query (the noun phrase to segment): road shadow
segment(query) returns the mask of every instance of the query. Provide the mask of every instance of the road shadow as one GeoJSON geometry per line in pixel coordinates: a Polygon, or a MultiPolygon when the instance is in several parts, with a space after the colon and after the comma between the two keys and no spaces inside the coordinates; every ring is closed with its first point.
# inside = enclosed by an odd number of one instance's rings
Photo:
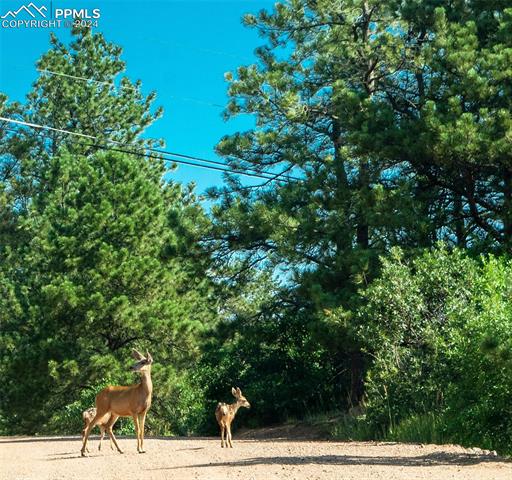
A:
{"type": "Polygon", "coordinates": [[[204,447],[198,447],[194,448],[186,448],[176,449],[176,451],[193,451],[202,450],[206,448],[204,447]]]}
{"type": "Polygon", "coordinates": [[[236,467],[253,467],[259,465],[287,465],[296,466],[305,465],[370,466],[411,467],[456,466],[467,466],[486,463],[508,462],[502,458],[469,454],[439,452],[413,457],[381,456],[324,455],[312,456],[283,456],[257,457],[235,461],[197,464],[155,469],[153,470],[175,470],[191,468],[236,467]]]}
{"type": "MultiPolygon", "coordinates": [[[[66,456],[58,456],[51,458],[47,458],[46,461],[60,461],[72,459],[88,458],[86,457],[82,457],[79,451],[77,453],[69,454],[66,456]]],[[[88,455],[88,457],[96,457],[99,455],[88,455]]]]}
{"type": "Polygon", "coordinates": [[[76,453],[76,451],[71,451],[73,452],[54,453],[48,454],[45,456],[52,457],[56,457],[68,455],[75,455],[76,453]]]}
{"type": "Polygon", "coordinates": [[[13,437],[12,438],[8,437],[4,437],[0,438],[0,444],[26,443],[41,442],[63,442],[76,441],[80,440],[81,442],[81,437],[77,436],[75,437],[71,437],[13,437]]]}
{"type": "MultiPolygon", "coordinates": [[[[0,437],[0,444],[26,443],[39,442],[60,442],[77,441],[81,442],[82,440],[81,436],[63,436],[59,437],[0,437]]],[[[172,441],[215,440],[215,437],[174,437],[152,436],[145,435],[145,440],[159,440],[172,441]]],[[[118,440],[136,440],[135,435],[119,435],[115,434],[118,440]]],[[[94,441],[99,439],[99,435],[94,435],[89,438],[94,441]]]]}

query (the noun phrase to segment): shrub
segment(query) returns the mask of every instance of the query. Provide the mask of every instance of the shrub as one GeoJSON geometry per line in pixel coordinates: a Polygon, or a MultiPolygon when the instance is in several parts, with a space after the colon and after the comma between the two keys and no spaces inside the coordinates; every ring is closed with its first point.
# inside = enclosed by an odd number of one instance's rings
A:
{"type": "Polygon", "coordinates": [[[475,260],[460,251],[441,247],[406,262],[399,250],[394,250],[389,258],[383,260],[382,274],[363,294],[367,305],[359,315],[359,331],[372,362],[366,377],[367,399],[367,420],[374,433],[386,438],[427,442],[450,441],[508,452],[512,451],[512,406],[509,400],[512,389],[512,376],[510,372],[512,349],[510,334],[512,326],[512,264],[507,258],[483,257],[475,260]]]}
{"type": "MultiPolygon", "coordinates": [[[[83,428],[83,422],[82,413],[87,409],[95,406],[95,397],[102,389],[113,383],[107,379],[103,379],[91,387],[81,390],[78,399],[64,406],[52,415],[45,429],[47,431],[60,434],[79,434],[83,428]]],[[[119,418],[114,427],[117,434],[128,435],[133,435],[135,432],[132,419],[128,418],[119,418]]]]}

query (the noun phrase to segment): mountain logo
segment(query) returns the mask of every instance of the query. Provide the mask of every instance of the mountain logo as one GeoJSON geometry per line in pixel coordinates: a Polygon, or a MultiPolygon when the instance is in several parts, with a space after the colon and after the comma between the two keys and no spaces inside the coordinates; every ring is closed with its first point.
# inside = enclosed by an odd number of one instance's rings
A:
{"type": "Polygon", "coordinates": [[[22,13],[24,11],[29,14],[32,18],[36,18],[36,12],[40,17],[47,18],[45,13],[48,7],[42,6],[38,8],[35,4],[31,2],[27,7],[27,5],[23,5],[15,11],[9,11],[4,15],[0,17],[2,19],[9,17],[16,18],[18,14],[22,13]]]}

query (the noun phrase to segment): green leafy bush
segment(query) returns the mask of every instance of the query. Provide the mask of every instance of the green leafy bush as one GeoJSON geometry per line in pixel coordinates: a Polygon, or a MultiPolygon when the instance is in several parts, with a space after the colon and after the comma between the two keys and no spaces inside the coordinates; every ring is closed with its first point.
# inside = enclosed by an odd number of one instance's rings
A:
{"type": "Polygon", "coordinates": [[[419,443],[442,444],[446,442],[445,425],[443,419],[438,416],[434,413],[426,413],[422,414],[412,415],[402,420],[396,427],[389,430],[386,435],[385,439],[401,442],[419,443]]]}
{"type": "MultiPolygon", "coordinates": [[[[91,387],[81,390],[78,399],[56,411],[51,417],[45,429],[50,432],[62,434],[80,433],[84,425],[82,413],[87,409],[95,406],[95,397],[102,389],[114,383],[107,379],[103,379],[91,387]]],[[[132,435],[136,432],[131,418],[119,418],[114,427],[117,434],[132,435]]]]}
{"type": "Polygon", "coordinates": [[[512,389],[512,376],[510,372],[512,349],[510,334],[512,330],[512,263],[507,258],[485,257],[474,259],[460,251],[441,247],[407,262],[399,250],[394,250],[389,258],[383,260],[382,274],[363,294],[367,304],[359,316],[361,337],[366,341],[366,349],[372,363],[366,377],[366,419],[376,435],[389,439],[431,442],[450,441],[508,452],[512,452],[512,406],[510,400],[512,389]]]}
{"type": "Polygon", "coordinates": [[[333,438],[346,441],[363,441],[375,439],[375,433],[372,427],[367,421],[365,416],[360,416],[342,415],[338,421],[333,426],[330,433],[333,438]]]}

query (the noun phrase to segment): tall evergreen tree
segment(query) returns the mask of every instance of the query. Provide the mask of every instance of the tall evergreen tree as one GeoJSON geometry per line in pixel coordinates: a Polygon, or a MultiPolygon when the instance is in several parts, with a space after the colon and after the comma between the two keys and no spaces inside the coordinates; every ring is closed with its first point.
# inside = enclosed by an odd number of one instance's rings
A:
{"type": "Polygon", "coordinates": [[[328,343],[332,352],[332,360],[340,371],[348,360],[352,366],[352,401],[357,401],[361,393],[361,358],[354,338],[347,337],[348,331],[339,325],[335,330],[326,331],[330,318],[323,311],[343,304],[348,308],[359,283],[369,280],[377,253],[387,248],[390,242],[419,244],[418,231],[430,228],[428,219],[420,219],[411,213],[423,202],[397,161],[395,165],[375,149],[377,144],[386,149],[382,130],[393,123],[393,113],[383,96],[382,85],[400,69],[409,46],[398,30],[400,26],[394,9],[386,2],[313,2],[293,1],[277,5],[274,12],[245,16],[245,24],[256,28],[269,43],[257,51],[259,63],[238,69],[236,77],[229,75],[231,101],[226,112],[228,117],[244,113],[255,114],[256,129],[223,138],[217,149],[236,167],[273,171],[280,182],[249,189],[232,180],[225,190],[213,192],[224,200],[215,212],[220,239],[226,249],[238,250],[246,259],[247,266],[265,262],[268,267],[286,271],[291,283],[288,295],[288,305],[299,305],[315,318],[319,341],[328,343]],[[301,179],[286,182],[288,173],[301,179]]]}
{"type": "Polygon", "coordinates": [[[187,387],[184,373],[197,357],[201,334],[214,317],[207,271],[209,257],[200,240],[209,223],[190,186],[185,188],[164,179],[163,161],[136,155],[105,152],[95,144],[116,147],[118,142],[130,145],[125,149],[137,153],[158,142],[140,136],[162,112],[151,108],[156,94],[142,95],[141,83],[118,77],[125,69],[120,47],[107,42],[101,34],[85,29],[75,29],[70,47],[51,37],[51,49],[36,63],[40,74],[24,105],[9,104],[4,96],[0,97],[1,115],[97,138],[91,139],[52,131],[21,128],[13,133],[11,124],[0,124],[0,261],[0,319],[3,332],[0,341],[1,373],[7,387],[0,404],[0,420],[9,431],[32,432],[58,427],[67,404],[77,399],[82,389],[101,384],[104,378],[126,383],[132,379],[123,365],[132,347],[149,348],[155,359],[155,410],[161,414],[152,426],[167,432],[171,427],[166,398],[174,394],[178,384],[187,387]],[[32,398],[31,409],[27,409],[26,398],[32,398]]]}
{"type": "Polygon", "coordinates": [[[179,209],[179,195],[174,185],[162,185],[163,165],[136,157],[113,153],[79,156],[67,153],[52,159],[50,183],[54,186],[50,192],[41,194],[43,202],[35,201],[23,226],[34,235],[21,256],[27,291],[25,295],[27,308],[19,325],[21,335],[6,374],[5,407],[21,430],[44,425],[48,410],[66,404],[70,394],[105,377],[124,379],[126,375],[124,365],[132,347],[148,348],[162,367],[155,377],[165,384],[165,376],[188,365],[197,353],[197,338],[211,320],[211,308],[207,305],[208,288],[204,281],[196,281],[181,265],[179,257],[167,254],[174,232],[169,228],[168,213],[170,208],[179,209]],[[31,397],[39,405],[26,413],[24,399],[31,397]],[[19,372],[28,366],[32,373],[20,380],[19,372]]]}
{"type": "MultiPolygon", "coordinates": [[[[131,144],[133,148],[161,144],[159,140],[143,139],[139,137],[148,126],[161,116],[163,110],[151,108],[157,94],[153,92],[146,96],[142,92],[142,81],[133,82],[126,76],[121,76],[127,66],[121,58],[122,48],[105,40],[104,36],[87,28],[73,28],[73,38],[68,47],[52,34],[50,38],[50,48],[36,63],[39,75],[27,97],[27,101],[18,108],[18,115],[28,122],[49,127],[56,130],[26,129],[16,135],[17,141],[27,145],[26,151],[15,152],[11,150],[24,173],[20,185],[16,185],[18,194],[23,198],[25,205],[40,190],[46,188],[44,180],[50,159],[64,147],[71,153],[75,152],[89,154],[96,151],[95,144],[105,144],[106,140],[131,144]],[[83,136],[72,136],[55,130],[71,131],[83,136]]],[[[8,107],[0,104],[0,111],[8,107]]],[[[14,128],[10,123],[4,126],[14,128]]]]}
{"type": "Polygon", "coordinates": [[[237,271],[228,274],[229,280],[259,265],[287,279],[289,287],[280,299],[285,308],[304,309],[320,333],[319,341],[333,350],[332,362],[341,367],[349,357],[352,368],[352,401],[361,394],[360,373],[361,361],[355,336],[351,335],[350,311],[356,308],[354,292],[374,277],[377,256],[395,244],[410,249],[432,246],[439,240],[475,247],[508,245],[509,215],[508,139],[510,135],[509,54],[510,15],[503,2],[407,2],[356,0],[345,2],[293,0],[276,4],[274,11],[245,16],[245,24],[258,30],[267,43],[257,51],[258,62],[228,74],[230,100],[226,114],[227,118],[242,114],[255,115],[255,128],[223,138],[217,148],[235,168],[273,171],[277,181],[247,188],[231,177],[226,187],[211,193],[222,200],[215,212],[220,262],[237,271]],[[329,312],[340,305],[346,312],[334,322],[329,312]],[[286,183],[287,174],[299,179],[286,183]]]}

